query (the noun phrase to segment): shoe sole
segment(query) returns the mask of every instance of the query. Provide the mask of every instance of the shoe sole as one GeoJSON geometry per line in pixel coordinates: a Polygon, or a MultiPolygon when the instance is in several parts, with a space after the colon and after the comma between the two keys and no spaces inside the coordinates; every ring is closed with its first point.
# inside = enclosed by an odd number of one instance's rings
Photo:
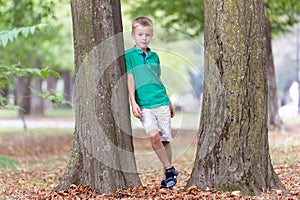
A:
{"type": "Polygon", "coordinates": [[[170,187],[164,186],[161,185],[160,189],[168,189],[173,190],[173,186],[170,187]]]}

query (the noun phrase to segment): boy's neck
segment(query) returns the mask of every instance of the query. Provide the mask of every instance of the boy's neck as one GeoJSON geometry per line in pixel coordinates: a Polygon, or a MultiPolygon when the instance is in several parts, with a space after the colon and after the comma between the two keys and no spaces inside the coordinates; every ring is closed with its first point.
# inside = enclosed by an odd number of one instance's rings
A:
{"type": "Polygon", "coordinates": [[[146,54],[147,54],[149,50],[148,46],[147,48],[142,48],[136,47],[141,50],[146,54]]]}

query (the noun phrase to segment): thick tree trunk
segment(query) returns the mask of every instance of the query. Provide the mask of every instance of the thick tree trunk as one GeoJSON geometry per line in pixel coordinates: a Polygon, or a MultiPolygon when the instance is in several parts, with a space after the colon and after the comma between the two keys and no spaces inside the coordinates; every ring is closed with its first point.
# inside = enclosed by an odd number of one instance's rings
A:
{"type": "MultiPolygon", "coordinates": [[[[31,116],[43,116],[44,114],[44,100],[40,97],[37,95],[33,93],[31,93],[31,116]]],[[[31,84],[31,87],[37,91],[42,92],[42,79],[34,79],[31,84]]]]}
{"type": "Polygon", "coordinates": [[[216,1],[205,0],[205,72],[204,95],[199,134],[199,138],[194,167],[187,186],[195,185],[204,188],[208,187],[220,190],[238,190],[246,194],[260,194],[263,188],[267,191],[273,188],[283,188],[283,187],[273,169],[269,153],[267,126],[267,72],[265,59],[266,55],[265,46],[265,23],[263,13],[263,0],[255,1],[214,0],[216,1]]]}
{"type": "Polygon", "coordinates": [[[20,108],[19,109],[18,116],[23,119],[25,116],[30,114],[30,92],[31,94],[30,87],[31,77],[29,76],[25,76],[23,77],[18,77],[17,80],[17,104],[20,108]]]}
{"type": "Polygon", "coordinates": [[[271,27],[271,21],[265,17],[266,25],[266,63],[268,71],[268,127],[274,129],[276,128],[283,129],[283,123],[279,115],[278,110],[278,109],[277,86],[273,58],[272,48],[271,27]]]}
{"type": "Polygon", "coordinates": [[[76,184],[91,185],[97,192],[104,193],[109,193],[114,192],[119,188],[125,188],[129,185],[135,186],[141,184],[137,173],[135,160],[133,151],[132,134],[129,113],[129,105],[126,85],[125,66],[123,56],[124,49],[123,44],[122,26],[119,0],[95,0],[91,1],[71,0],[72,11],[75,55],[75,90],[74,94],[75,124],[75,128],[74,139],[71,158],[69,161],[66,172],[60,184],[56,189],[67,189],[72,183],[76,184]]]}

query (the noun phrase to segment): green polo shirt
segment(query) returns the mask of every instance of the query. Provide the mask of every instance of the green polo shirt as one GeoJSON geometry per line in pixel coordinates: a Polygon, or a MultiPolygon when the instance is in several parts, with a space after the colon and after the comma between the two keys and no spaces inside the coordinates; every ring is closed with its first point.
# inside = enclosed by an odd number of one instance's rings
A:
{"type": "Polygon", "coordinates": [[[170,104],[170,102],[166,92],[166,90],[160,79],[161,71],[159,58],[157,54],[149,49],[149,50],[146,56],[143,56],[143,51],[134,46],[131,48],[125,51],[126,71],[129,74],[133,74],[135,83],[135,99],[138,105],[142,108],[153,108],[161,106],[170,104]]]}

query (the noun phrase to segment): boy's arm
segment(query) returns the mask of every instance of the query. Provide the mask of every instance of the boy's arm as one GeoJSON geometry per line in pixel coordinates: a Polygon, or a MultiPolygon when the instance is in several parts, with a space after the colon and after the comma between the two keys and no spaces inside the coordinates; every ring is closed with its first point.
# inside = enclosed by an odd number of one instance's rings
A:
{"type": "Polygon", "coordinates": [[[132,112],[134,116],[140,119],[141,117],[141,112],[140,108],[136,102],[135,97],[135,85],[134,78],[133,74],[129,74],[128,72],[127,77],[127,82],[129,95],[130,101],[132,108],[132,112]]]}
{"type": "Polygon", "coordinates": [[[172,105],[171,101],[170,100],[170,106],[169,104],[170,107],[171,117],[172,119],[175,115],[175,111],[172,105]]]}

